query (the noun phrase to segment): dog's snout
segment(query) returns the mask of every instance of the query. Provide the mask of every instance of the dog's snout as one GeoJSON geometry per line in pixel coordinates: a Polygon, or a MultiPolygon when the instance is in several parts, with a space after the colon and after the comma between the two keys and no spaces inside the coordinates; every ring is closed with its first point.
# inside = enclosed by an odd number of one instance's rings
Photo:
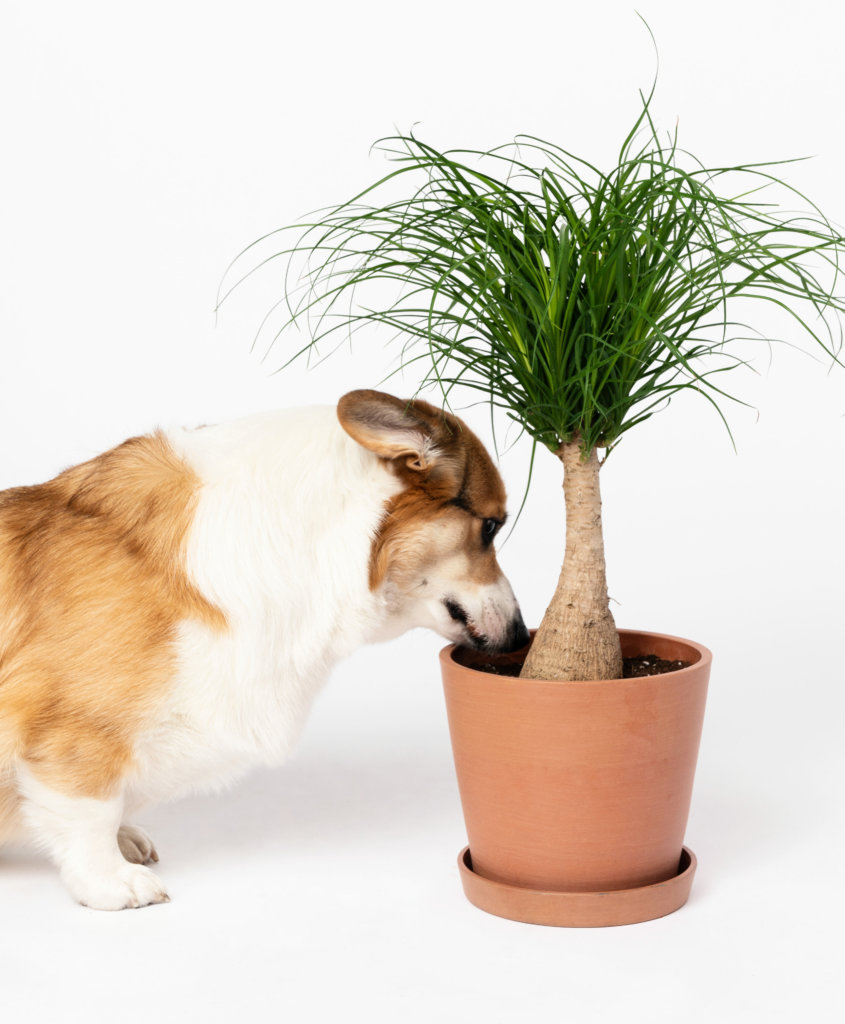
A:
{"type": "Polygon", "coordinates": [[[530,635],[524,623],[519,607],[518,606],[497,643],[488,641],[488,648],[491,653],[500,654],[512,653],[525,647],[530,641],[530,635]]]}
{"type": "Polygon", "coordinates": [[[511,595],[510,607],[507,611],[496,604],[491,604],[486,607],[482,606],[479,612],[472,614],[452,595],[441,600],[452,621],[461,626],[462,642],[474,648],[493,654],[508,653],[519,650],[529,644],[530,636],[523,620],[519,607],[513,600],[511,595]]]}

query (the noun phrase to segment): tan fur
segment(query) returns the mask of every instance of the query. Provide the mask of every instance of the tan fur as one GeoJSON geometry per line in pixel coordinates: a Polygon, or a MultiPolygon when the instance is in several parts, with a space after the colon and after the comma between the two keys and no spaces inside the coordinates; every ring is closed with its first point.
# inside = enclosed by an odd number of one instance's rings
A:
{"type": "MultiPolygon", "coordinates": [[[[0,778],[14,760],[23,759],[42,783],[72,795],[102,798],[111,795],[129,767],[132,741],[174,674],[173,640],[178,621],[191,617],[221,629],[225,618],[194,589],[182,569],[184,536],[191,520],[199,481],[160,435],[134,439],[41,485],[0,492],[0,778]]],[[[11,799],[0,791],[0,815],[9,818],[11,799]]]]}
{"type": "Polygon", "coordinates": [[[0,844],[10,841],[19,839],[23,837],[23,825],[19,813],[19,797],[17,787],[12,779],[5,781],[0,777],[0,844]]]}
{"type": "Polygon", "coordinates": [[[481,523],[486,517],[504,521],[506,513],[506,493],[501,477],[480,440],[461,420],[423,401],[405,402],[408,415],[423,424],[438,454],[430,467],[411,454],[405,462],[393,452],[389,454],[395,472],[405,484],[405,489],[390,501],[372,547],[369,581],[371,589],[378,588],[389,572],[396,583],[413,570],[424,570],[427,562],[442,554],[443,543],[432,545],[433,539],[448,540],[451,548],[473,554],[468,577],[480,584],[493,582],[500,574],[493,546],[484,548],[480,538],[481,523]]]}

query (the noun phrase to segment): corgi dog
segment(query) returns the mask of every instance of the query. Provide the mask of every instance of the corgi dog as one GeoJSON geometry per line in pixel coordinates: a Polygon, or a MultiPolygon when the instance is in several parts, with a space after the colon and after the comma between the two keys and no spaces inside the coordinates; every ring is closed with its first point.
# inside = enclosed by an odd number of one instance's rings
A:
{"type": "Polygon", "coordinates": [[[493,541],[506,516],[503,481],[481,442],[459,419],[428,404],[366,390],[347,393],[337,405],[256,415],[230,424],[168,431],[135,438],[40,485],[0,491],[0,842],[27,835],[53,859],[69,892],[84,906],[111,910],[168,902],[166,890],[148,865],[158,859],[153,843],[132,817],[148,804],[227,785],[254,765],[281,763],[297,739],[313,698],[335,663],[364,643],[389,639],[413,627],[431,627],[450,641],[498,653],[524,646],[529,638],[510,585],[498,565],[493,541]]]}

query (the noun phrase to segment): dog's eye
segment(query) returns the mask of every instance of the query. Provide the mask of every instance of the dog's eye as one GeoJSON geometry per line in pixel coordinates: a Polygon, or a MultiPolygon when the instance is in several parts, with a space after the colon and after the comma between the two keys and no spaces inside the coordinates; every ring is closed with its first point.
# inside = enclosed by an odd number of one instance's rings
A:
{"type": "Polygon", "coordinates": [[[481,533],[482,541],[485,545],[489,545],[492,541],[498,531],[501,524],[500,521],[492,518],[485,518],[482,522],[482,529],[481,533]]]}

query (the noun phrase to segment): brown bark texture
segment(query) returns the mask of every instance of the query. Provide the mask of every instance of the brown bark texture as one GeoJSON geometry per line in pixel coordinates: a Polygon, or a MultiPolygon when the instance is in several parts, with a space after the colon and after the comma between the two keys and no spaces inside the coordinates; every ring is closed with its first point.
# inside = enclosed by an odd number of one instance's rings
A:
{"type": "Polygon", "coordinates": [[[616,626],[609,607],[601,514],[599,478],[600,462],[595,448],[584,459],[580,443],[577,439],[562,446],[559,453],[564,469],[564,493],[566,512],[566,543],[564,560],[556,591],[540,625],[521,673],[522,678],[560,680],[596,680],[622,678],[622,654],[616,626]]]}

